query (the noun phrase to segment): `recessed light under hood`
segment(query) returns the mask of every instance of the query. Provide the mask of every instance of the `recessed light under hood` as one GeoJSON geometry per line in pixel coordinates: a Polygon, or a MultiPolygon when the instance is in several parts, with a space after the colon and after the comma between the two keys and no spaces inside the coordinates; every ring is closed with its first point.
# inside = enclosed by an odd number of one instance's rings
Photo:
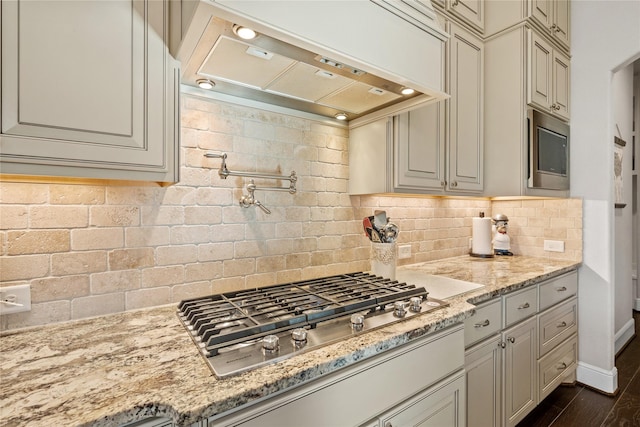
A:
{"type": "Polygon", "coordinates": [[[319,55],[261,34],[253,40],[241,40],[233,30],[235,24],[213,17],[208,24],[206,32],[198,44],[184,72],[183,83],[196,86],[198,80],[206,79],[214,83],[213,91],[331,117],[339,113],[346,113],[351,120],[406,99],[422,95],[418,90],[409,95],[403,95],[404,86],[371,74],[323,55],[319,55]]]}

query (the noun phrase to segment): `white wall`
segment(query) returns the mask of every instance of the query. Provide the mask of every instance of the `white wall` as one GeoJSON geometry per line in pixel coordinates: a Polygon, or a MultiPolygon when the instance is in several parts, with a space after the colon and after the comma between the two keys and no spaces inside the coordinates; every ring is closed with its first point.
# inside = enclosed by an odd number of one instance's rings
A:
{"type": "Polygon", "coordinates": [[[633,239],[632,230],[632,144],[633,100],[633,69],[635,65],[631,64],[613,73],[612,84],[612,110],[613,114],[614,134],[627,142],[623,149],[623,201],[627,205],[614,210],[614,282],[615,296],[614,300],[615,352],[617,353],[635,333],[634,320],[632,315],[633,305],[632,270],[633,239]]]}
{"type": "Polygon", "coordinates": [[[571,35],[572,71],[571,122],[572,134],[571,163],[572,197],[582,197],[584,201],[584,258],[579,273],[580,286],[579,297],[580,335],[578,381],[609,393],[617,390],[617,371],[614,365],[615,317],[614,261],[615,253],[615,221],[613,189],[613,137],[615,130],[612,107],[612,72],[630,63],[640,55],[640,1],[590,1],[574,0],[572,4],[572,26],[571,35]]]}

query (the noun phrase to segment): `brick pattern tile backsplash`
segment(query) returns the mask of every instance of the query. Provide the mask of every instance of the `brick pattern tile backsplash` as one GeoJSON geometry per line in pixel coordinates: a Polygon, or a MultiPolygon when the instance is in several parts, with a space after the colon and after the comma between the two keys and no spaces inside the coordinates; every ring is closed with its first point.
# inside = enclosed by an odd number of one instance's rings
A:
{"type": "Polygon", "coordinates": [[[510,232],[515,254],[581,259],[582,210],[580,200],[537,200],[495,201],[476,199],[348,195],[348,130],[304,119],[184,95],[183,99],[180,183],[172,186],[26,183],[0,182],[0,286],[29,283],[32,290],[32,311],[2,317],[0,329],[8,330],[167,304],[202,295],[354,271],[369,270],[370,245],[362,230],[362,218],[381,208],[401,228],[398,243],[412,245],[412,257],[398,262],[406,264],[468,254],[472,218],[480,211],[506,213],[510,218],[510,232]],[[238,205],[248,179],[233,176],[223,181],[218,175],[220,160],[204,158],[205,152],[227,152],[229,169],[287,175],[294,169],[298,176],[298,193],[259,191],[260,187],[289,184],[256,179],[256,198],[271,210],[271,216],[254,207],[245,209],[238,205]],[[566,241],[567,250],[564,254],[542,252],[542,241],[547,237],[566,241]]]}

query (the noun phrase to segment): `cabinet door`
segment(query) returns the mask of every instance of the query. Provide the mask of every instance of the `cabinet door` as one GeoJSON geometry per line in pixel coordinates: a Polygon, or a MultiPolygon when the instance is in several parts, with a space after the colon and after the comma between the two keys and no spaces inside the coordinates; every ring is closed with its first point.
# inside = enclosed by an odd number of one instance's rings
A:
{"type": "Polygon", "coordinates": [[[528,414],[537,404],[536,395],[537,385],[536,364],[537,366],[536,343],[536,317],[532,318],[507,330],[503,331],[502,339],[505,344],[504,363],[505,367],[504,376],[504,385],[505,425],[514,426],[528,414]]]}
{"type": "Polygon", "coordinates": [[[168,24],[168,3],[163,1],[44,1],[21,0],[2,2],[2,59],[1,160],[4,173],[166,181],[175,181],[177,152],[179,73],[169,55],[165,43],[168,24]]]}
{"type": "Polygon", "coordinates": [[[529,64],[528,68],[529,72],[528,80],[528,103],[537,105],[545,111],[549,111],[552,101],[552,74],[553,52],[552,46],[534,32],[529,30],[530,43],[529,44],[530,49],[529,54],[529,64]]]}
{"type": "Polygon", "coordinates": [[[450,37],[448,44],[449,85],[448,89],[451,97],[448,101],[449,156],[448,189],[456,191],[483,191],[483,164],[484,160],[483,151],[483,84],[484,50],[482,41],[453,23],[450,23],[449,29],[450,37]]]}
{"type": "Polygon", "coordinates": [[[460,18],[478,30],[482,33],[484,30],[484,0],[449,0],[447,4],[447,9],[454,15],[460,18]]]}
{"type": "Polygon", "coordinates": [[[502,373],[502,358],[501,337],[497,336],[481,343],[467,350],[465,354],[466,385],[467,395],[467,427],[488,427],[501,425],[501,395],[502,373]]]}
{"type": "Polygon", "coordinates": [[[445,154],[444,103],[440,102],[423,107],[394,117],[394,156],[395,160],[394,171],[394,186],[398,189],[430,189],[443,190],[445,183],[445,154]]]}
{"type": "Polygon", "coordinates": [[[562,117],[568,121],[570,117],[569,103],[570,97],[570,62],[569,58],[557,51],[554,51],[553,58],[553,70],[552,74],[553,84],[553,96],[552,109],[555,114],[562,117]]]}
{"type": "Polygon", "coordinates": [[[553,21],[552,15],[553,11],[552,6],[552,0],[530,0],[529,5],[530,9],[529,13],[531,17],[539,22],[544,28],[550,29],[552,25],[553,21]]]}
{"type": "Polygon", "coordinates": [[[554,0],[553,5],[554,16],[553,31],[555,36],[559,42],[569,48],[570,44],[570,0],[554,0]]]}
{"type": "Polygon", "coordinates": [[[379,425],[385,427],[417,426],[430,427],[440,427],[444,426],[453,427],[465,425],[465,401],[464,397],[465,391],[464,373],[461,373],[451,380],[440,383],[411,399],[389,414],[381,417],[379,425]]]}

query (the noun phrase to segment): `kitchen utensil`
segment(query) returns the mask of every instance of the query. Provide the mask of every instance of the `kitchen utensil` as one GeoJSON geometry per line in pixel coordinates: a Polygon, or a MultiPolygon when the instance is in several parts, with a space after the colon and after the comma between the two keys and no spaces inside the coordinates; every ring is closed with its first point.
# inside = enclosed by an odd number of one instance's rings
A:
{"type": "Polygon", "coordinates": [[[387,225],[388,221],[385,211],[376,210],[375,212],[374,210],[374,217],[373,224],[376,228],[380,230],[381,229],[385,226],[387,225]]]}
{"type": "Polygon", "coordinates": [[[387,223],[382,229],[382,238],[381,240],[386,243],[392,243],[396,241],[399,230],[398,226],[396,224],[392,223],[387,223]]]}

